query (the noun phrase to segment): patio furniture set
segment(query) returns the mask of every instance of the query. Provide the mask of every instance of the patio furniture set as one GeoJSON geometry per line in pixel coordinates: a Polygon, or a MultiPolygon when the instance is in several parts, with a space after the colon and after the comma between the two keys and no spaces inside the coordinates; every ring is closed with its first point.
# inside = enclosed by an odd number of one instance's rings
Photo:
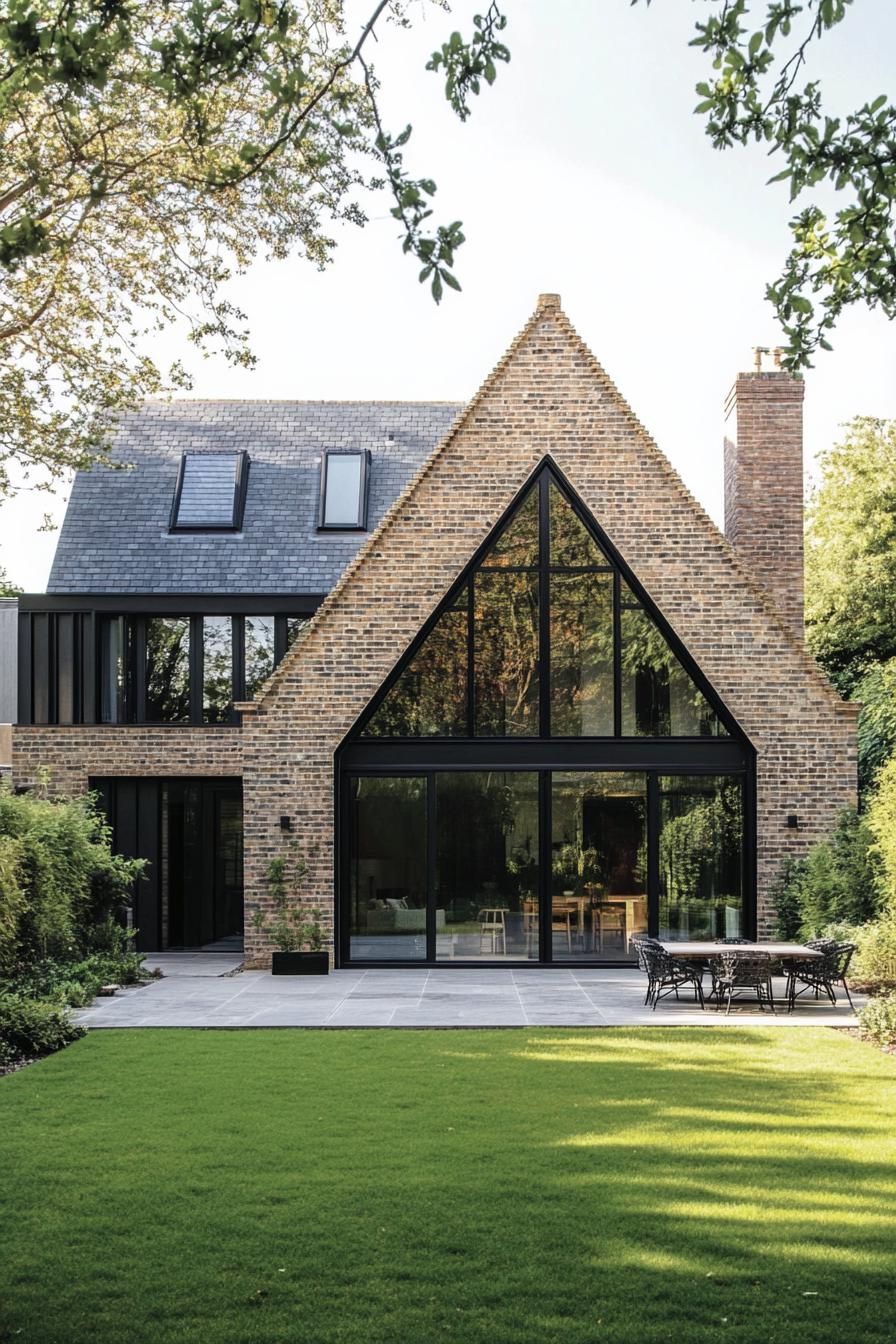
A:
{"type": "Polygon", "coordinates": [[[829,939],[812,939],[805,944],[773,943],[757,944],[745,939],[722,939],[715,942],[665,942],[649,937],[636,937],[631,940],[641,970],[648,976],[645,1002],[655,1009],[659,1000],[673,994],[677,1000],[681,990],[690,990],[702,1010],[714,998],[716,1008],[730,1013],[732,1001],[754,996],[763,1012],[767,1004],[775,1014],[772,974],[780,971],[786,979],[784,1002],[789,1014],[803,995],[812,994],[816,1000],[823,994],[836,1004],[835,986],[842,985],[851,1008],[852,1000],[845,978],[855,946],[829,939]],[[712,988],[704,994],[703,980],[709,974],[712,988]]]}

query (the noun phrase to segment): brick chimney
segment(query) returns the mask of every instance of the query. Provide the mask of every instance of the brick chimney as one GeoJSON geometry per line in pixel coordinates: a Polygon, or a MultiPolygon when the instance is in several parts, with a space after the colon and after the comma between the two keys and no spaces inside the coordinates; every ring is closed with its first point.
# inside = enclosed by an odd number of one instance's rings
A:
{"type": "Polygon", "coordinates": [[[804,603],[803,538],[804,519],[802,410],[804,382],[782,371],[760,371],[761,351],[756,353],[757,371],[738,375],[726,403],[726,421],[733,415],[733,438],[726,437],[724,451],[725,534],[748,569],[771,596],[785,620],[801,642],[804,637],[803,609],[804,603]]]}

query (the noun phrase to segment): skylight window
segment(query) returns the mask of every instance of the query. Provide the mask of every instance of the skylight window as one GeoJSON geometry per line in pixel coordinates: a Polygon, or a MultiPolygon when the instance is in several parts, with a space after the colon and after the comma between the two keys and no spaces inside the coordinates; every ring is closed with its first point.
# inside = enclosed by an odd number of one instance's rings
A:
{"type": "Polygon", "coordinates": [[[249,460],[246,452],[226,453],[203,452],[182,454],[170,523],[171,530],[237,530],[241,527],[247,481],[249,460]]]}
{"type": "Polygon", "coordinates": [[[319,527],[323,529],[365,529],[367,524],[367,491],[369,456],[367,452],[334,452],[325,453],[321,467],[320,510],[319,527]]]}

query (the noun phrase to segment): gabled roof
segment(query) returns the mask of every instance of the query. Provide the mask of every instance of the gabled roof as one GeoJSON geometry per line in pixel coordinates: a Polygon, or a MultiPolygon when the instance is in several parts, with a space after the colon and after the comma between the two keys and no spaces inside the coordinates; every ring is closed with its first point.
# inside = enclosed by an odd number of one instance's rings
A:
{"type": "Polygon", "coordinates": [[[447,432],[461,409],[456,403],[368,402],[182,401],[152,402],[122,420],[112,459],[133,465],[133,470],[96,469],[77,473],[46,591],[57,594],[94,593],[328,593],[366,538],[367,532],[321,532],[317,531],[321,455],[329,449],[370,450],[369,529],[373,529],[447,432]],[[250,463],[243,527],[237,532],[169,532],[169,521],[182,453],[242,451],[248,451],[250,463]]]}

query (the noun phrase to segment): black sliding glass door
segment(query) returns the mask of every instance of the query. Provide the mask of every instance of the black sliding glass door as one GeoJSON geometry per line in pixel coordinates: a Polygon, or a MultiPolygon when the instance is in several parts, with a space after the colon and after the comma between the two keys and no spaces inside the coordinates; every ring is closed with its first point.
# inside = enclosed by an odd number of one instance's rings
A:
{"type": "Polygon", "coordinates": [[[747,774],[662,774],[657,770],[422,770],[414,774],[347,774],[343,781],[342,960],[369,963],[622,963],[634,960],[633,937],[649,932],[667,939],[738,937],[750,923],[744,904],[748,843],[745,827],[747,774]]]}

